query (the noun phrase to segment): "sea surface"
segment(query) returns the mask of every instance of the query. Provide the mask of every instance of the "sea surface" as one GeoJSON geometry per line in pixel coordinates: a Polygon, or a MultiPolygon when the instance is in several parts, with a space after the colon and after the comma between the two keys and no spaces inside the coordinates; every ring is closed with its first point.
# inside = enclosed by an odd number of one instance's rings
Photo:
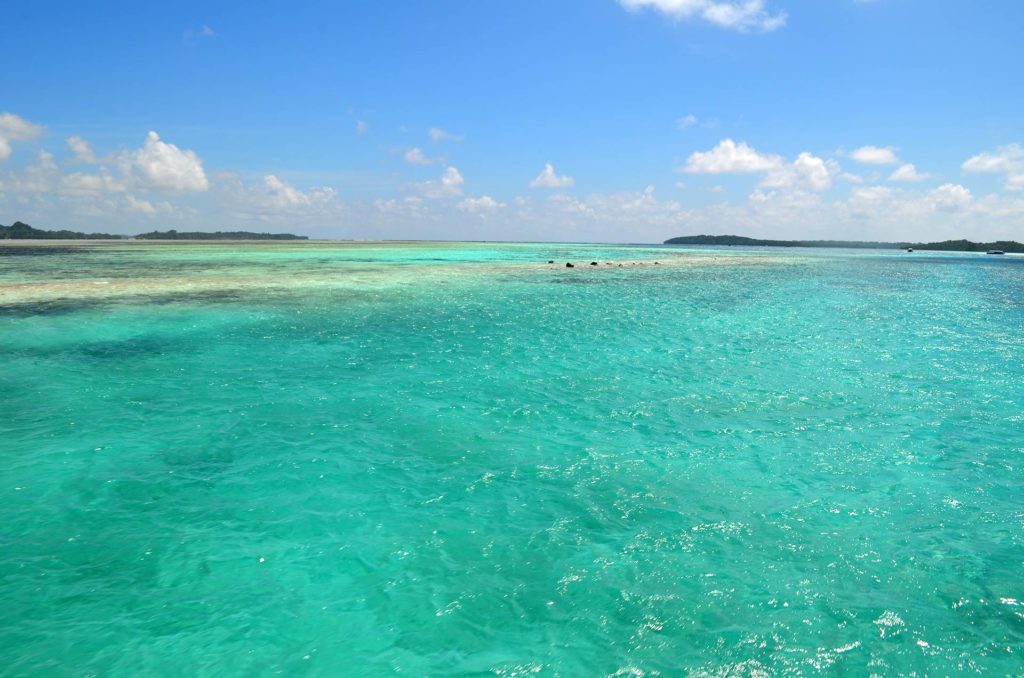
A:
{"type": "Polygon", "coordinates": [[[371,243],[66,243],[0,243],[0,674],[12,676],[533,676],[1018,675],[1024,672],[1024,257],[920,252],[550,245],[371,243]]]}

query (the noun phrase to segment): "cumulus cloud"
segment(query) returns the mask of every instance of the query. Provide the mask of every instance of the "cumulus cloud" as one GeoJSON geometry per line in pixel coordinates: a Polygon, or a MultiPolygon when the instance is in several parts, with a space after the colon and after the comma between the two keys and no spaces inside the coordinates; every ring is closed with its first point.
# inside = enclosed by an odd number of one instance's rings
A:
{"type": "Polygon", "coordinates": [[[337,219],[346,208],[332,187],[316,186],[303,190],[272,174],[264,175],[260,180],[250,184],[243,181],[238,175],[231,173],[221,173],[214,177],[212,185],[214,195],[231,213],[231,219],[255,219],[262,222],[286,222],[292,224],[299,220],[337,219]]]}
{"type": "Polygon", "coordinates": [[[900,182],[918,182],[926,180],[929,176],[927,173],[923,174],[918,172],[913,164],[908,163],[902,165],[889,176],[889,181],[900,182]]]}
{"type": "Polygon", "coordinates": [[[879,147],[867,145],[856,149],[849,153],[849,157],[860,163],[878,165],[891,165],[896,164],[900,161],[893,147],[879,147]]]}
{"type": "Polygon", "coordinates": [[[455,197],[462,194],[463,177],[456,167],[452,166],[448,166],[440,178],[441,179],[422,182],[414,185],[415,190],[424,197],[429,198],[438,198],[455,197]]]}
{"type": "Polygon", "coordinates": [[[744,142],[738,144],[731,139],[725,139],[710,151],[692,153],[682,171],[693,174],[757,173],[778,169],[783,165],[782,158],[776,155],[764,155],[758,152],[744,142]]]}
{"type": "Polygon", "coordinates": [[[150,131],[142,148],[133,154],[132,161],[144,184],[154,190],[176,193],[199,192],[208,190],[209,184],[200,159],[193,150],[182,150],[173,144],[162,141],[156,132],[150,131]]]}
{"type": "Polygon", "coordinates": [[[304,192],[273,175],[267,175],[263,178],[262,185],[252,192],[261,197],[260,202],[263,206],[274,210],[285,211],[328,204],[335,201],[336,193],[334,189],[327,187],[315,187],[304,192]]]}
{"type": "Polygon", "coordinates": [[[947,183],[929,192],[928,197],[936,209],[948,212],[956,212],[965,209],[971,202],[973,198],[971,191],[962,185],[947,183]]]}
{"type": "Polygon", "coordinates": [[[463,140],[463,136],[453,134],[437,127],[433,127],[429,129],[428,134],[434,143],[439,143],[443,141],[450,141],[459,142],[463,140]]]}
{"type": "Polygon", "coordinates": [[[532,180],[528,185],[532,188],[564,188],[574,186],[574,181],[573,177],[564,175],[558,175],[551,163],[546,163],[544,168],[539,175],[532,180]]]}
{"type": "Polygon", "coordinates": [[[961,165],[964,172],[971,173],[1010,173],[1024,169],[1024,148],[1017,144],[1011,144],[998,148],[992,152],[981,153],[970,158],[961,165]]]}
{"type": "Polygon", "coordinates": [[[458,203],[457,208],[462,211],[479,215],[485,215],[496,210],[502,209],[507,207],[506,203],[496,201],[490,196],[484,195],[476,198],[467,198],[458,203]]]}
{"type": "Polygon", "coordinates": [[[729,174],[764,174],[758,186],[763,189],[778,189],[824,191],[831,187],[835,178],[840,175],[840,167],[834,160],[821,158],[804,151],[792,162],[787,162],[779,155],[761,153],[744,142],[737,143],[731,139],[724,139],[710,151],[692,153],[682,169],[685,173],[710,175],[729,174]]]}
{"type": "Polygon", "coordinates": [[[766,188],[799,189],[818,191],[824,191],[831,187],[834,179],[839,173],[839,165],[833,160],[826,160],[803,151],[794,162],[771,170],[766,175],[759,186],[766,188]]]}
{"type": "Polygon", "coordinates": [[[72,136],[66,139],[66,142],[73,154],[75,162],[87,164],[93,164],[97,162],[97,158],[89,142],[78,136],[72,136]]]}
{"type": "Polygon", "coordinates": [[[1017,144],[1011,144],[997,148],[994,152],[986,152],[973,156],[964,162],[961,167],[964,172],[970,174],[1006,174],[1006,186],[1007,190],[1015,191],[1024,189],[1024,148],[1017,144]]]}
{"type": "Polygon", "coordinates": [[[717,26],[742,32],[757,30],[767,32],[780,28],[786,23],[787,15],[784,11],[773,12],[767,11],[765,0],[619,0],[620,4],[629,11],[649,9],[659,12],[678,20],[701,19],[717,26]]]}
{"type": "Polygon", "coordinates": [[[434,164],[437,160],[426,156],[421,148],[415,147],[405,151],[404,158],[407,163],[415,165],[427,165],[434,164]]]}
{"type": "Polygon", "coordinates": [[[11,141],[16,141],[20,142],[31,141],[42,135],[43,127],[12,113],[5,112],[0,114],[0,162],[7,160],[12,153],[11,141]]]}

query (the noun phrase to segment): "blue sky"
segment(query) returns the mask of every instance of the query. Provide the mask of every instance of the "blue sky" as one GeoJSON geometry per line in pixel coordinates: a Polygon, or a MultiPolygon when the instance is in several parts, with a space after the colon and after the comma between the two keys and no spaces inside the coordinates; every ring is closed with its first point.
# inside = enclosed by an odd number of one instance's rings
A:
{"type": "Polygon", "coordinates": [[[1024,3],[1007,0],[601,0],[517,3],[464,2],[238,3],[17,3],[5,10],[5,66],[0,73],[0,224],[20,219],[36,225],[129,233],[158,228],[288,230],[321,237],[656,241],[680,234],[733,233],[756,236],[911,239],[1024,238],[1024,54],[1020,38],[1024,3]]]}

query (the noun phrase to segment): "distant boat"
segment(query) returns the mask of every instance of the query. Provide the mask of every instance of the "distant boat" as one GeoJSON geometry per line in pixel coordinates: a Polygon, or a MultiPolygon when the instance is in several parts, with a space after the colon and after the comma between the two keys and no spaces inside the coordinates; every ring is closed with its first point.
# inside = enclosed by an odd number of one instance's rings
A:
{"type": "Polygon", "coordinates": [[[1003,255],[1006,253],[1002,250],[989,250],[986,254],[993,255],[1003,255]]]}
{"type": "Polygon", "coordinates": [[[914,249],[912,247],[908,247],[907,249],[906,247],[906,252],[914,252],[914,249]]]}

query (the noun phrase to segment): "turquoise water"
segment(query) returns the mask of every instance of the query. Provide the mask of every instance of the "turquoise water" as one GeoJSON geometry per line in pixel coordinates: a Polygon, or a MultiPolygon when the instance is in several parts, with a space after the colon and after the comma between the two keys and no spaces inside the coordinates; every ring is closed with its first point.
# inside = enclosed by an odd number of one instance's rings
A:
{"type": "Polygon", "coordinates": [[[7,675],[608,675],[1019,674],[1024,661],[1024,258],[890,252],[719,250],[549,245],[131,244],[0,251],[0,583],[0,673],[7,675]]]}

